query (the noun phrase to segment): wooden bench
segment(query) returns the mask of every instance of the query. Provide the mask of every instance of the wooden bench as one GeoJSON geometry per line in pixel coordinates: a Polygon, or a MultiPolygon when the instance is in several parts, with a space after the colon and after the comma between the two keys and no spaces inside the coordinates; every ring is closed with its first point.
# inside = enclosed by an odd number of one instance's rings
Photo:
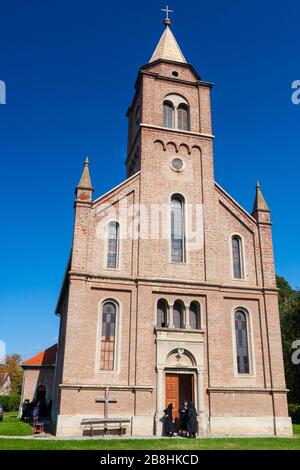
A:
{"type": "Polygon", "coordinates": [[[89,429],[91,437],[93,437],[96,430],[103,430],[105,436],[107,435],[109,430],[118,429],[120,437],[126,432],[126,428],[125,423],[130,423],[130,419],[126,418],[86,418],[81,421],[81,425],[85,427],[85,429],[89,429]]]}

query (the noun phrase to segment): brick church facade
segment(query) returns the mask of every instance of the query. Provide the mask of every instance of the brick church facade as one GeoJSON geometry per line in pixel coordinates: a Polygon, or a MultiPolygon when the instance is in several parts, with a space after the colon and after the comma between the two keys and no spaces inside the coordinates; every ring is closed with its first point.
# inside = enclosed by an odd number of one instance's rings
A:
{"type": "Polygon", "coordinates": [[[193,67],[187,63],[166,19],[164,32],[149,63],[140,68],[135,86],[135,94],[127,113],[129,125],[128,137],[127,180],[95,200],[87,160],[76,191],[73,247],[56,310],[61,319],[54,387],[53,408],[58,436],[82,435],[82,418],[104,417],[104,403],[95,401],[106,393],[115,399],[108,407],[109,417],[128,418],[127,434],[162,435],[163,409],[172,402],[175,416],[183,398],[194,402],[197,410],[199,435],[291,435],[291,423],[288,414],[272,242],[270,212],[258,184],[252,214],[245,210],[214,181],[213,139],[210,96],[212,85],[202,80],[193,67]]]}

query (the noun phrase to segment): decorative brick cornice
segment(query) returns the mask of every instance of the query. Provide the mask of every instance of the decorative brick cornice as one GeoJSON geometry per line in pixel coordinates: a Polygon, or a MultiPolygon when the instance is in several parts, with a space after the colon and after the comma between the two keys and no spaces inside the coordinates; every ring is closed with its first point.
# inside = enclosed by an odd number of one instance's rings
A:
{"type": "MultiPolygon", "coordinates": [[[[259,294],[270,293],[278,293],[278,287],[268,287],[268,288],[261,286],[245,285],[227,284],[215,283],[207,281],[184,280],[178,279],[156,278],[150,278],[123,276],[110,276],[89,274],[83,272],[69,271],[69,280],[83,280],[87,282],[101,282],[105,281],[112,282],[126,282],[135,285],[141,284],[165,286],[167,284],[182,286],[197,287],[209,288],[212,290],[222,290],[238,292],[240,291],[245,292],[250,292],[259,294]]],[[[94,286],[92,287],[95,289],[98,287],[94,286]]]]}
{"type": "Polygon", "coordinates": [[[285,388],[269,388],[249,387],[210,387],[206,389],[209,394],[214,393],[262,393],[269,394],[278,393],[282,393],[286,394],[289,390],[285,388]]]}
{"type": "Polygon", "coordinates": [[[87,390],[95,390],[100,391],[105,390],[108,388],[112,391],[130,391],[134,392],[143,391],[150,391],[152,392],[154,387],[151,385],[106,385],[92,384],[70,383],[63,383],[58,386],[62,389],[66,389],[87,390]]]}
{"type": "Polygon", "coordinates": [[[211,134],[200,133],[191,131],[185,131],[178,129],[166,128],[161,126],[157,126],[152,124],[142,123],[140,123],[140,128],[145,128],[150,129],[155,131],[159,130],[169,134],[171,133],[173,134],[174,133],[180,135],[195,137],[200,137],[206,139],[211,140],[215,139],[215,136],[211,134]]]}

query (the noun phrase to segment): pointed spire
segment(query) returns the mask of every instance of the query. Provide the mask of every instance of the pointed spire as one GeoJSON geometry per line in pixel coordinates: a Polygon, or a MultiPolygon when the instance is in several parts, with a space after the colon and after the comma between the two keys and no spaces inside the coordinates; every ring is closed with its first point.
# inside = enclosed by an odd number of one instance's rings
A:
{"type": "Polygon", "coordinates": [[[84,165],[84,168],[81,178],[77,187],[83,189],[91,189],[92,191],[93,187],[91,181],[89,170],[89,161],[88,157],[86,157],[84,165]]]}
{"type": "Polygon", "coordinates": [[[254,213],[258,211],[270,211],[270,210],[266,202],[262,193],[260,184],[257,180],[256,189],[256,195],[253,209],[253,213],[254,213]]]}
{"type": "Polygon", "coordinates": [[[161,59],[169,60],[183,63],[187,63],[187,62],[173,34],[170,28],[171,21],[168,17],[163,21],[166,27],[163,33],[149,62],[150,63],[155,61],[161,59]]]}

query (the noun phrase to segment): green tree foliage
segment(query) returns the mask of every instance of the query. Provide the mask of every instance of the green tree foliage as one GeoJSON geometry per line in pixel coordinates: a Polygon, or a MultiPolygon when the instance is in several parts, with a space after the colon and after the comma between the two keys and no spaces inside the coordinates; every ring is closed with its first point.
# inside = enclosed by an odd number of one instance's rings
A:
{"type": "Polygon", "coordinates": [[[18,410],[20,403],[20,395],[16,395],[2,396],[0,394],[0,404],[2,405],[3,409],[5,412],[14,411],[18,410]]]}
{"type": "Polygon", "coordinates": [[[296,365],[292,363],[292,355],[294,351],[291,346],[295,340],[300,340],[300,291],[292,289],[288,282],[283,277],[277,276],[277,286],[279,289],[279,303],[281,326],[285,371],[287,387],[290,391],[288,397],[290,403],[300,403],[300,364],[296,365]]]}
{"type": "Polygon", "coordinates": [[[12,395],[20,394],[21,393],[23,373],[21,366],[21,356],[17,354],[6,355],[6,362],[4,365],[0,365],[0,372],[8,372],[10,376],[12,389],[11,392],[12,395]]]}

